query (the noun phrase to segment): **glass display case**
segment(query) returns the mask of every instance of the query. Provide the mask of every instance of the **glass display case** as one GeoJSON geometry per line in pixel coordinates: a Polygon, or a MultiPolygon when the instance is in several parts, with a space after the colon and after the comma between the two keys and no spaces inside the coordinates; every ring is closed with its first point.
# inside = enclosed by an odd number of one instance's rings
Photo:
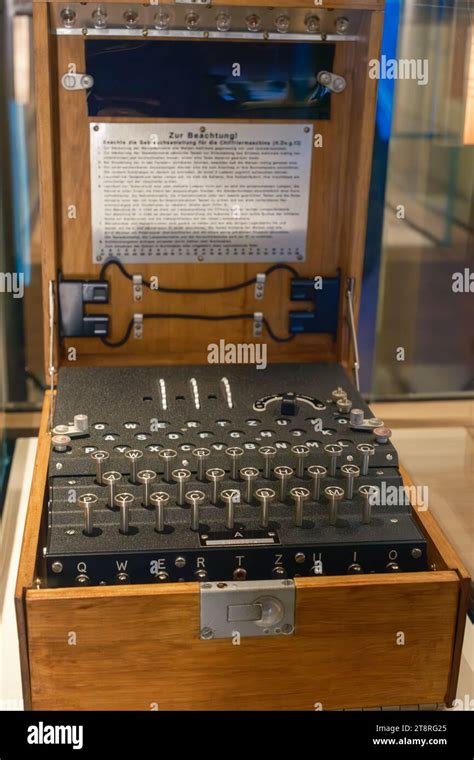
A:
{"type": "Polygon", "coordinates": [[[468,3],[413,2],[409,0],[403,4],[389,3],[386,16],[385,69],[388,76],[391,56],[399,63],[398,79],[380,80],[371,210],[369,216],[361,330],[364,364],[363,370],[364,390],[377,399],[408,397],[443,397],[474,393],[474,249],[473,226],[474,126],[474,38],[468,3]],[[394,35],[394,26],[386,27],[398,17],[398,35],[394,35]]]}

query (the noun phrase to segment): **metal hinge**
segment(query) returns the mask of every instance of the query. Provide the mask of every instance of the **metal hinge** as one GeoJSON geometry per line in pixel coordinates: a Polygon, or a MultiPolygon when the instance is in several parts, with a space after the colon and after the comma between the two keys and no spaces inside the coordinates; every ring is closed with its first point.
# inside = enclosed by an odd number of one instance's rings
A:
{"type": "Polygon", "coordinates": [[[204,640],[241,637],[271,636],[292,635],[295,629],[295,586],[293,580],[286,580],[222,582],[200,584],[200,638],[204,640]]]}

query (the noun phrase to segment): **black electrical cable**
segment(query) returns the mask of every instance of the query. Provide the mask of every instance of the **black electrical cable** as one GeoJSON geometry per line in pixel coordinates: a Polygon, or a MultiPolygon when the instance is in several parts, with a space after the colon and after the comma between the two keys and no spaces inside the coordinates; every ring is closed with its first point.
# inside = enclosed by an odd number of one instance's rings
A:
{"type": "MultiPolygon", "coordinates": [[[[174,313],[169,314],[163,313],[147,313],[143,314],[143,319],[184,319],[191,320],[214,321],[234,320],[245,319],[254,319],[254,313],[249,313],[213,316],[215,315],[205,315],[174,313]]],[[[135,320],[131,319],[122,338],[115,342],[109,340],[102,336],[101,339],[106,346],[113,348],[117,348],[122,346],[129,340],[135,320]]],[[[278,336],[274,333],[265,317],[262,321],[268,333],[273,340],[280,343],[288,342],[294,339],[294,334],[284,337],[278,336]]]]}
{"type": "MultiPolygon", "coordinates": [[[[254,277],[236,284],[217,288],[173,288],[160,285],[156,290],[157,293],[198,294],[207,294],[231,292],[244,288],[256,283],[258,277],[254,277]]],[[[113,258],[105,262],[100,271],[99,279],[104,280],[107,269],[113,265],[117,266],[123,275],[129,280],[133,280],[133,276],[125,268],[121,261],[113,258]]],[[[268,268],[263,274],[269,275],[273,272],[279,270],[289,271],[295,277],[299,276],[298,272],[291,266],[283,263],[277,263],[268,268]]],[[[151,282],[144,279],[142,284],[151,289],[151,282]]]]}

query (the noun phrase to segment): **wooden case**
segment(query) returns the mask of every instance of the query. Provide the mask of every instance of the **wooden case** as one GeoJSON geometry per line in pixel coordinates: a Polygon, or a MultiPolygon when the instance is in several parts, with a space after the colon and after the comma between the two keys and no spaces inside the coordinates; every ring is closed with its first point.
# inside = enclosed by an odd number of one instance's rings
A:
{"type": "MultiPolygon", "coordinates": [[[[469,576],[428,511],[413,512],[428,542],[431,571],[406,574],[296,578],[296,631],[291,637],[242,639],[238,647],[230,640],[206,641],[199,639],[199,587],[197,583],[58,589],[45,588],[42,553],[47,519],[47,477],[50,446],[49,413],[52,396],[46,394],[16,592],[25,704],[27,709],[302,709],[306,710],[449,703],[455,695],[469,591],[469,576]]],[[[296,267],[302,276],[333,275],[339,267],[343,283],[354,277],[356,313],[360,293],[377,83],[367,75],[368,62],[379,55],[383,16],[379,0],[333,0],[331,9],[361,9],[357,41],[336,45],[335,71],[344,75],[349,83],[344,97],[334,97],[331,120],[317,124],[326,145],[312,171],[308,260],[296,267]]],[[[58,271],[65,277],[98,278],[98,267],[91,264],[90,185],[88,162],[88,123],[84,94],[64,91],[59,78],[71,63],[83,71],[84,51],[82,36],[56,37],[49,32],[49,14],[54,3],[34,2],[46,356],[49,351],[48,292],[57,293],[58,271]],[[77,207],[76,222],[69,221],[66,208],[72,203],[77,207]]],[[[164,328],[149,327],[144,340],[112,352],[95,338],[81,339],[77,363],[85,365],[203,363],[203,348],[214,335],[206,327],[186,334],[170,320],[164,328]]],[[[352,361],[345,298],[341,298],[337,341],[325,335],[302,335],[295,342],[268,348],[270,362],[338,360],[348,369],[352,361]]],[[[176,284],[192,272],[193,286],[229,284],[255,275],[259,265],[202,264],[187,268],[175,263],[166,267],[167,283],[176,284]]],[[[286,331],[285,317],[279,305],[286,299],[287,278],[282,275],[264,308],[276,330],[286,331]]],[[[199,302],[200,311],[252,311],[249,296],[241,292],[232,299],[218,295],[210,306],[204,297],[199,302]]],[[[225,341],[246,342],[252,339],[249,326],[230,321],[220,332],[225,341]]],[[[67,365],[68,341],[59,342],[57,322],[53,330],[55,366],[67,365]]],[[[313,0],[263,0],[259,5],[314,8],[313,0]]],[[[113,337],[122,334],[130,315],[123,310],[114,313],[113,337]]],[[[183,296],[175,295],[166,304],[170,311],[185,310],[183,296]]],[[[119,303],[122,289],[131,286],[112,275],[112,288],[119,303]]],[[[154,267],[142,265],[136,270],[151,275],[154,267]]],[[[226,6],[246,4],[239,0],[231,0],[226,6]]],[[[143,310],[152,308],[145,295],[143,310]]]]}

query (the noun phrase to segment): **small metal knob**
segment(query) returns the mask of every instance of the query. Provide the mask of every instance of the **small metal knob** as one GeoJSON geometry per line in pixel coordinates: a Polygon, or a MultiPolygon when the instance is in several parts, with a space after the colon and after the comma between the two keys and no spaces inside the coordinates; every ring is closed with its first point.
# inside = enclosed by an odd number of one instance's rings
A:
{"type": "Polygon", "coordinates": [[[191,478],[191,473],[188,469],[180,468],[172,471],[171,475],[173,480],[177,483],[177,497],[176,501],[179,506],[184,506],[185,494],[185,490],[186,484],[191,478]]]}
{"type": "Polygon", "coordinates": [[[205,461],[210,455],[210,451],[208,448],[200,447],[194,449],[192,453],[197,460],[197,478],[200,482],[205,480],[205,468],[204,470],[205,461]]]}
{"type": "Polygon", "coordinates": [[[336,405],[339,412],[343,414],[348,414],[351,410],[352,406],[352,402],[346,397],[345,398],[341,398],[337,400],[336,405]]]}
{"type": "Polygon", "coordinates": [[[331,396],[334,402],[337,402],[338,400],[347,398],[347,393],[341,386],[338,387],[332,391],[331,396]]]}
{"type": "Polygon", "coordinates": [[[338,502],[343,499],[344,495],[344,491],[341,487],[337,486],[327,486],[324,491],[325,496],[329,499],[329,512],[328,519],[330,525],[336,525],[337,519],[338,502]]]}
{"type": "Polygon", "coordinates": [[[124,455],[130,462],[130,468],[131,466],[130,475],[130,482],[137,485],[137,478],[138,460],[143,457],[143,452],[139,450],[132,449],[125,452],[124,455]]]}
{"type": "Polygon", "coordinates": [[[122,476],[119,472],[114,471],[110,471],[103,474],[103,480],[106,484],[108,489],[108,505],[110,508],[114,508],[114,503],[116,488],[116,484],[121,480],[122,476]]]}
{"type": "Polygon", "coordinates": [[[94,506],[98,500],[97,496],[94,494],[82,494],[78,499],[78,504],[83,508],[84,512],[84,533],[87,535],[92,536],[94,532],[93,516],[94,506]]]}
{"type": "Polygon", "coordinates": [[[367,443],[361,443],[356,446],[357,451],[361,453],[362,457],[362,463],[360,472],[362,476],[366,476],[368,474],[369,466],[369,458],[374,455],[375,451],[375,447],[371,444],[367,443]]]}
{"type": "Polygon", "coordinates": [[[274,474],[276,478],[280,481],[280,487],[279,498],[281,502],[285,502],[287,494],[288,481],[294,474],[294,470],[290,467],[283,465],[274,468],[274,474]]]}
{"type": "Polygon", "coordinates": [[[185,498],[187,502],[191,505],[191,530],[195,531],[199,531],[199,506],[204,502],[206,497],[204,492],[199,490],[192,490],[187,493],[185,498]]]}
{"type": "Polygon", "coordinates": [[[167,492],[161,491],[151,493],[150,498],[150,502],[155,508],[155,530],[159,533],[163,533],[165,529],[165,508],[169,502],[170,497],[167,492]]]}
{"type": "Polygon", "coordinates": [[[58,434],[60,435],[53,435],[52,438],[53,450],[58,453],[62,453],[66,452],[71,442],[70,436],[66,435],[58,434]]]}
{"type": "Polygon", "coordinates": [[[344,464],[341,468],[341,472],[344,476],[346,480],[345,498],[350,501],[353,497],[353,487],[355,478],[359,477],[360,473],[360,469],[358,466],[351,464],[344,464]]]}
{"type": "Polygon", "coordinates": [[[244,496],[246,503],[251,504],[253,495],[253,485],[254,481],[258,478],[260,473],[258,469],[253,467],[245,467],[240,470],[240,476],[245,482],[245,496],[244,496]]]}
{"type": "Polygon", "coordinates": [[[271,446],[261,446],[258,450],[259,454],[263,457],[264,462],[263,471],[263,476],[266,480],[271,478],[271,464],[277,452],[276,448],[271,446]]]}
{"type": "Polygon", "coordinates": [[[304,502],[310,498],[310,492],[307,488],[298,486],[291,489],[290,494],[291,498],[295,501],[295,524],[298,528],[303,526],[304,512],[304,502]]]}
{"type": "Polygon", "coordinates": [[[169,448],[161,450],[158,454],[159,458],[163,461],[164,469],[163,479],[167,482],[171,482],[171,469],[173,460],[177,457],[177,452],[173,449],[169,448]]]}
{"type": "Polygon", "coordinates": [[[307,471],[312,480],[312,489],[311,498],[315,501],[319,500],[320,492],[321,479],[327,475],[327,469],[320,465],[312,465],[308,467],[307,471]]]}
{"type": "Polygon", "coordinates": [[[149,500],[151,487],[151,484],[156,480],[157,476],[156,472],[149,470],[143,470],[137,473],[137,479],[143,486],[142,505],[148,508],[150,504],[149,500]]]}
{"type": "Polygon", "coordinates": [[[128,492],[124,492],[116,495],[114,502],[116,506],[120,508],[120,527],[119,529],[122,534],[129,534],[129,507],[133,504],[134,500],[134,495],[128,492]]]}
{"type": "Polygon", "coordinates": [[[305,444],[300,444],[292,447],[291,449],[292,453],[296,456],[297,460],[296,473],[296,477],[300,478],[304,478],[304,463],[310,452],[309,448],[305,444]]]}
{"type": "Polygon", "coordinates": [[[267,528],[269,523],[269,508],[276,496],[276,492],[272,489],[263,487],[256,490],[255,495],[256,499],[260,502],[261,506],[261,517],[260,524],[262,528],[267,528]]]}
{"type": "Polygon", "coordinates": [[[392,432],[390,428],[383,426],[373,428],[373,432],[376,442],[383,445],[389,442],[389,440],[392,436],[392,432]]]}
{"type": "Polygon", "coordinates": [[[225,454],[230,458],[231,462],[231,480],[238,480],[239,463],[244,453],[243,449],[239,447],[229,447],[225,450],[225,454]]]}
{"type": "Polygon", "coordinates": [[[328,444],[324,447],[324,451],[328,454],[330,459],[329,468],[329,475],[332,477],[336,476],[337,458],[342,454],[343,448],[338,444],[328,444]]]}

